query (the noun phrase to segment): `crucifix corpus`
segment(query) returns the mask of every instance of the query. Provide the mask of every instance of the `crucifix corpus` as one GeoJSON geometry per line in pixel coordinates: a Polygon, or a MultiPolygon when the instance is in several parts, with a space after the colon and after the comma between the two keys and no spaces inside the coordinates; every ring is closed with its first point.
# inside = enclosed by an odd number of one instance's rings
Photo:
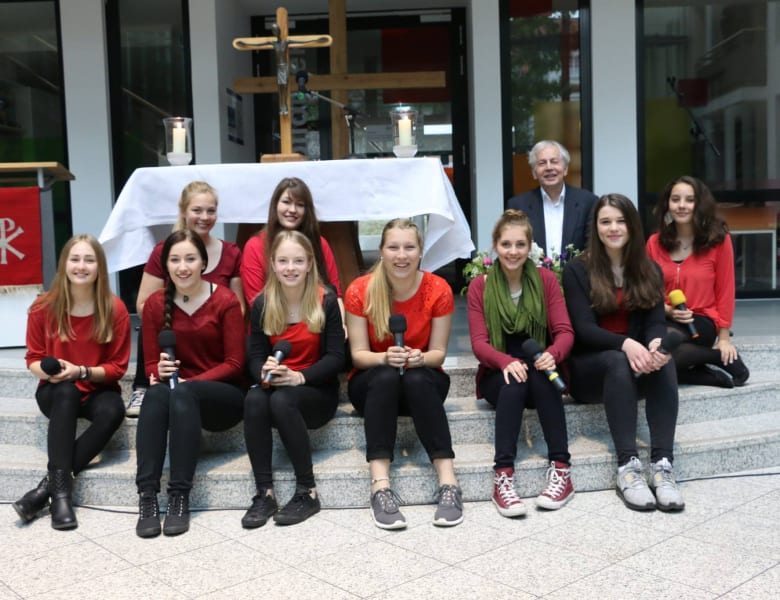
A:
{"type": "MultiPolygon", "coordinates": [[[[328,0],[330,36],[289,36],[288,40],[300,40],[294,47],[314,47],[312,43],[300,44],[305,41],[328,39],[328,43],[320,44],[330,47],[331,73],[322,75],[310,74],[308,83],[310,88],[317,91],[331,90],[331,99],[346,105],[348,99],[346,91],[356,89],[400,89],[441,88],[446,87],[446,75],[444,71],[429,71],[362,73],[352,74],[347,72],[347,38],[345,0],[328,0]]],[[[280,69],[277,77],[258,77],[236,78],[233,89],[240,94],[266,93],[281,92],[278,82],[280,69]]],[[[349,150],[349,141],[346,130],[334,126],[332,133],[332,157],[344,156],[349,150]]],[[[241,50],[270,49],[270,44],[260,48],[252,44],[274,42],[277,38],[239,38],[233,41],[233,47],[241,50]]],[[[287,115],[287,131],[280,125],[283,153],[291,152],[292,144],[291,121],[287,115]]],[[[284,23],[284,35],[287,35],[287,11],[280,7],[275,14],[281,31],[281,13],[284,23]]],[[[332,105],[331,119],[335,123],[341,116],[341,109],[332,105]]],[[[284,76],[286,81],[289,67],[286,67],[284,76]]]]}
{"type": "Polygon", "coordinates": [[[274,50],[276,57],[276,84],[279,96],[280,133],[282,154],[292,154],[292,128],[289,110],[290,102],[290,91],[288,83],[290,70],[289,63],[289,48],[329,47],[332,43],[331,35],[288,35],[288,12],[283,6],[276,9],[276,21],[272,26],[273,36],[234,39],[232,46],[238,50],[274,50]]]}

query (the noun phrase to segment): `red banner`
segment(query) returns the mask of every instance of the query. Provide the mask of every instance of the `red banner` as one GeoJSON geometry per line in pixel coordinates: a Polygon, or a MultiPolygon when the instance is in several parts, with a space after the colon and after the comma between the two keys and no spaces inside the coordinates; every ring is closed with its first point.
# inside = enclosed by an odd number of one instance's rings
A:
{"type": "Polygon", "coordinates": [[[39,191],[37,187],[18,188],[0,188],[0,286],[21,286],[43,284],[39,191]]]}

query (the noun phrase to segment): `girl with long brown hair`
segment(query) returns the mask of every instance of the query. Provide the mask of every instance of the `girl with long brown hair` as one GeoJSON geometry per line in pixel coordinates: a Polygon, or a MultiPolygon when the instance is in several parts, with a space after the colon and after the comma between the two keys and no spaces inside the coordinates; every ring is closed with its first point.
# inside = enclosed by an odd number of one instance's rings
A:
{"type": "Polygon", "coordinates": [[[31,373],[40,380],[35,396],[41,411],[49,418],[48,441],[48,475],[13,505],[23,522],[31,521],[51,500],[52,526],[56,529],[72,529],[78,525],[72,506],[72,478],[84,469],[105,446],[123,421],[124,407],[120,392],[119,381],[126,371],[130,352],[130,323],[128,313],[122,301],[111,293],[105,254],[99,242],[91,235],[82,234],[72,237],[63,248],[51,289],[37,299],[29,310],[26,340],[27,347],[26,362],[31,373]],[[90,421],[89,427],[76,438],[76,424],[79,417],[90,421]]]}

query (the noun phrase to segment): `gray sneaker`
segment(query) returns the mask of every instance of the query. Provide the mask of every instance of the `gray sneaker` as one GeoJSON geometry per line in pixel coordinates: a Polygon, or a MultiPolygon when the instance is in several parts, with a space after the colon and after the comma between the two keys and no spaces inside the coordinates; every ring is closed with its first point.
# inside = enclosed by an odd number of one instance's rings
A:
{"type": "Polygon", "coordinates": [[[672,465],[666,457],[659,461],[650,465],[650,473],[648,478],[649,486],[655,493],[657,509],[665,511],[678,511],[684,509],[685,503],[683,499],[674,477],[672,465]]]}
{"type": "Polygon", "coordinates": [[[457,525],[463,521],[463,509],[462,492],[461,488],[455,485],[445,484],[440,487],[434,497],[438,503],[433,522],[434,525],[447,527],[457,525]]]}
{"type": "Polygon", "coordinates": [[[380,489],[373,493],[370,504],[372,519],[377,527],[390,530],[397,529],[402,529],[407,526],[406,519],[400,511],[399,506],[402,502],[401,498],[391,489],[388,487],[380,489]]]}
{"type": "Polygon", "coordinates": [[[144,388],[139,388],[132,391],[131,397],[126,409],[126,416],[132,418],[136,418],[139,416],[142,403],[145,395],[146,389],[144,388]]]}
{"type": "Polygon", "coordinates": [[[616,483],[617,492],[627,507],[639,511],[652,510],[656,508],[656,500],[649,488],[643,474],[643,468],[641,463],[637,457],[632,457],[628,463],[618,468],[616,483]]]}

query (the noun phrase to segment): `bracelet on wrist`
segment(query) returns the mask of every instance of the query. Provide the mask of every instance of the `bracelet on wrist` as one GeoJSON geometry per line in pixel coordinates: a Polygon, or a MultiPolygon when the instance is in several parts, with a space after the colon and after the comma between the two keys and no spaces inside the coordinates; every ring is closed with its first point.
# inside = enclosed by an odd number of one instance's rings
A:
{"type": "Polygon", "coordinates": [[[79,365],[79,374],[78,379],[82,381],[86,380],[88,376],[88,374],[87,370],[85,366],[81,365],[80,367],[79,365]]]}

